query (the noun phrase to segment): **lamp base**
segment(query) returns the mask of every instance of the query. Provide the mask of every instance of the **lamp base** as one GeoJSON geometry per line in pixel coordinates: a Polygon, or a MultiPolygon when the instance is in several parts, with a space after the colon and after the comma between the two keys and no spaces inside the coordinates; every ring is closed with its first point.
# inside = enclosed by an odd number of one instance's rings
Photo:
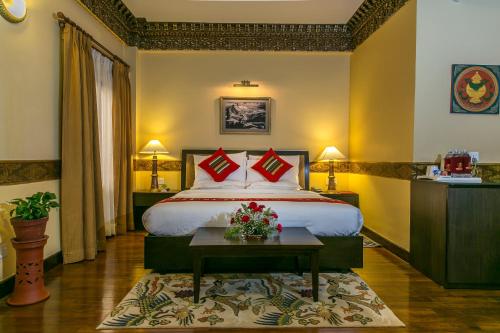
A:
{"type": "Polygon", "coordinates": [[[157,156],[153,154],[152,167],[151,186],[150,191],[153,192],[157,192],[159,191],[158,176],[157,169],[158,171],[158,163],[157,156]]]}
{"type": "Polygon", "coordinates": [[[328,191],[336,191],[336,181],[334,171],[334,163],[333,161],[329,161],[329,166],[328,185],[328,191]]]}

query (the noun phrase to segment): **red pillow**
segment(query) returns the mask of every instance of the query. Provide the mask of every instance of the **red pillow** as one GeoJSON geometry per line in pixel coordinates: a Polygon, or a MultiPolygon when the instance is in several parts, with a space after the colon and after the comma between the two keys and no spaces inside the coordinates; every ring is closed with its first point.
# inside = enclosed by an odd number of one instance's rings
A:
{"type": "Polygon", "coordinates": [[[267,179],[271,182],[277,182],[287,171],[293,167],[293,166],[281,158],[271,149],[258,161],[251,167],[258,172],[267,179]]]}
{"type": "Polygon", "coordinates": [[[211,175],[215,182],[221,182],[225,180],[230,174],[237,170],[240,166],[235,162],[231,160],[220,147],[214,154],[209,157],[198,164],[198,166],[204,170],[211,175]]]}

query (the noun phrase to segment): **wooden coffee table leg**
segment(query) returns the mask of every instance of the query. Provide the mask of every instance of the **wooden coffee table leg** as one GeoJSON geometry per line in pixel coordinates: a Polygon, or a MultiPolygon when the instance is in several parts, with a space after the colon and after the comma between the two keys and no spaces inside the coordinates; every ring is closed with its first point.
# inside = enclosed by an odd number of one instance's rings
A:
{"type": "Polygon", "coordinates": [[[319,261],[318,252],[316,251],[311,254],[310,259],[312,282],[313,301],[316,302],[318,301],[319,287],[319,261]]]}
{"type": "Polygon", "coordinates": [[[298,275],[301,276],[303,275],[302,269],[300,263],[300,256],[296,256],[295,259],[295,268],[298,275]]]}
{"type": "Polygon", "coordinates": [[[193,277],[194,299],[194,303],[198,303],[199,302],[200,292],[201,273],[202,259],[200,255],[196,253],[196,254],[193,255],[193,277]]]}

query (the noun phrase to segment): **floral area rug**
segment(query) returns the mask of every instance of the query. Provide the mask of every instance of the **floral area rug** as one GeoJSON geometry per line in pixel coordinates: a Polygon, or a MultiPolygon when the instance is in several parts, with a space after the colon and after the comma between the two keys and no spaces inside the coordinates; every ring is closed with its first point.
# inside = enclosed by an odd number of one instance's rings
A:
{"type": "Polygon", "coordinates": [[[302,277],[294,274],[239,274],[207,275],[202,278],[200,300],[198,304],[193,304],[193,286],[191,274],[171,274],[167,275],[151,274],[142,278],[105,320],[101,324],[97,329],[136,328],[174,328],[215,327],[226,328],[298,327],[391,327],[404,325],[365,282],[356,273],[329,273],[320,275],[319,302],[313,302],[310,274],[306,274],[302,277]]]}

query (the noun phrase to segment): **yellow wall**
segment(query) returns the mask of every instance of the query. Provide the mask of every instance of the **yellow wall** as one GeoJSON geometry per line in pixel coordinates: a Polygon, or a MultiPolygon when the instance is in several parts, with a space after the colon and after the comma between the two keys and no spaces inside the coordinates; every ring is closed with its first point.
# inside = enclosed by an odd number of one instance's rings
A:
{"type": "MultiPolygon", "coordinates": [[[[157,138],[163,141],[171,153],[166,159],[180,159],[180,151],[184,148],[212,148],[216,147],[258,149],[270,147],[281,149],[309,149],[311,161],[315,159],[326,145],[335,145],[346,154],[348,153],[349,53],[273,52],[203,51],[191,52],[160,52],[140,51],[137,66],[137,145],[139,149],[150,139],[157,138]],[[219,135],[219,96],[260,97],[272,97],[271,135],[219,135]],[[260,84],[259,88],[234,88],[232,83],[247,79],[260,84]]],[[[180,172],[160,172],[160,177],[164,177],[169,187],[177,190],[180,186],[180,172]]],[[[136,189],[149,188],[149,172],[135,172],[136,189]]],[[[311,176],[311,186],[325,188],[325,173],[311,176]]],[[[347,177],[338,176],[339,188],[347,188],[347,177]]]]}
{"type": "Polygon", "coordinates": [[[225,148],[256,148],[307,149],[314,159],[326,145],[335,145],[342,151],[348,153],[349,53],[253,52],[223,51],[169,52],[153,52],[139,51],[138,68],[137,144],[139,148],[152,138],[157,138],[163,141],[171,153],[172,158],[179,159],[181,148],[211,148],[221,146],[225,148]],[[271,135],[219,135],[219,96],[267,96],[272,97],[272,112],[271,135]],[[245,79],[251,80],[260,84],[259,88],[234,88],[232,84],[245,79]]]}
{"type": "MultiPolygon", "coordinates": [[[[1,49],[0,72],[0,160],[54,160],[60,158],[59,148],[59,27],[53,17],[54,13],[60,11],[78,23],[99,41],[113,52],[124,59],[132,66],[131,77],[133,99],[135,100],[135,50],[126,46],[77,3],[72,0],[28,0],[28,18],[20,24],[12,24],[0,17],[0,45],[1,49]]],[[[18,196],[26,196],[38,191],[52,191],[59,194],[59,181],[52,181],[12,186],[0,186],[0,203],[18,196]]],[[[60,250],[59,221],[57,212],[51,215],[47,233],[50,237],[45,250],[46,257],[60,250]]],[[[10,234],[2,235],[3,241],[7,243],[9,255],[0,264],[3,268],[0,280],[14,274],[14,257],[9,243],[10,234]]],[[[7,223],[8,233],[11,229],[7,223]]]]}
{"type": "Polygon", "coordinates": [[[438,154],[443,154],[453,148],[461,148],[480,152],[481,162],[500,162],[500,120],[498,115],[490,115],[450,114],[451,82],[451,64],[485,64],[498,65],[500,61],[500,48],[498,32],[500,31],[500,0],[461,0],[458,4],[451,1],[419,0],[417,17],[418,23],[416,77],[415,130],[414,161],[433,161],[438,154]]]}
{"type": "MultiPolygon", "coordinates": [[[[351,59],[350,108],[350,159],[354,161],[387,162],[408,162],[412,160],[413,144],[413,125],[416,35],[416,1],[410,1],[367,40],[353,52],[351,59]]],[[[350,174],[349,179],[349,188],[360,194],[361,209],[365,218],[365,225],[369,228],[403,248],[409,249],[409,181],[363,175],[350,174]]]]}

